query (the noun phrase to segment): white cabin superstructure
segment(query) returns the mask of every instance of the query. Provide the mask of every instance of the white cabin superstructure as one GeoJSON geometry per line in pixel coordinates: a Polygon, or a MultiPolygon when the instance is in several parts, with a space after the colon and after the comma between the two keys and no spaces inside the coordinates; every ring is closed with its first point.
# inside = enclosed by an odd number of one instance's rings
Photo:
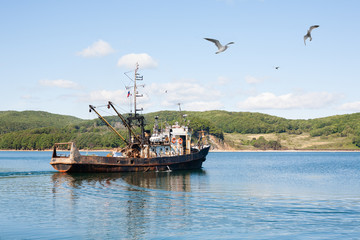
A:
{"type": "Polygon", "coordinates": [[[154,126],[153,133],[150,138],[149,141],[150,144],[144,146],[143,150],[140,155],[145,158],[161,157],[170,156],[177,156],[186,154],[190,154],[191,150],[191,132],[188,126],[180,126],[177,121],[173,126],[166,126],[165,129],[158,129],[157,118],[154,126]]]}

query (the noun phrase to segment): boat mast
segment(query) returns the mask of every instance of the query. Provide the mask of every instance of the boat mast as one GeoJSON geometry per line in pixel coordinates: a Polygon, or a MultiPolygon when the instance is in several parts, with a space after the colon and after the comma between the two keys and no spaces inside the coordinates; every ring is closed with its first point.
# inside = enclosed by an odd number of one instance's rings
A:
{"type": "MultiPolygon", "coordinates": [[[[138,94],[137,90],[138,84],[137,86],[137,81],[142,81],[144,77],[139,75],[141,74],[138,74],[139,65],[137,62],[136,65],[134,76],[134,102],[134,115],[133,117],[131,113],[127,119],[128,124],[130,128],[134,125],[132,124],[133,120],[135,120],[137,127],[138,125],[141,129],[141,134],[140,139],[136,136],[132,132],[129,128],[129,138],[132,143],[135,143],[133,138],[132,137],[132,133],[134,137],[140,140],[141,140],[139,144],[144,144],[145,136],[144,131],[145,133],[144,126],[144,116],[139,115],[137,112],[143,110],[143,108],[139,109],[137,109],[137,97],[143,97],[143,95],[142,94],[138,94]]],[[[141,86],[145,86],[143,85],[138,85],[141,86]]]]}
{"type": "MultiPolygon", "coordinates": [[[[137,81],[141,81],[143,80],[143,76],[141,76],[137,73],[139,66],[138,62],[136,65],[134,81],[134,108],[135,118],[137,115],[137,111],[142,111],[143,109],[144,108],[138,109],[136,107],[136,98],[139,97],[143,97],[143,95],[142,94],[138,94],[137,89],[137,81]]],[[[140,86],[145,86],[143,85],[142,85],[140,86]]]]}
{"type": "Polygon", "coordinates": [[[134,97],[134,110],[135,118],[137,114],[136,103],[137,88],[136,81],[137,71],[139,66],[137,62],[136,64],[136,67],[134,73],[134,95],[133,93],[134,97]]]}

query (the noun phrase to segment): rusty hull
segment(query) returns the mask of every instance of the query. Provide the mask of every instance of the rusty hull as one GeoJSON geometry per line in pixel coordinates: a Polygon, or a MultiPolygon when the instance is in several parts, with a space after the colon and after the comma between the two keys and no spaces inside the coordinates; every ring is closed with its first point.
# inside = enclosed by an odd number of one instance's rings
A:
{"type": "Polygon", "coordinates": [[[210,146],[205,147],[199,151],[194,153],[184,155],[163,157],[147,158],[134,158],[116,157],[94,156],[84,156],[79,153],[74,143],[64,143],[71,145],[70,154],[69,156],[57,156],[56,149],[57,145],[55,145],[53,155],[50,164],[57,170],[61,172],[137,172],[156,171],[175,170],[198,169],[202,167],[202,164],[205,160],[209,150],[210,146]]]}

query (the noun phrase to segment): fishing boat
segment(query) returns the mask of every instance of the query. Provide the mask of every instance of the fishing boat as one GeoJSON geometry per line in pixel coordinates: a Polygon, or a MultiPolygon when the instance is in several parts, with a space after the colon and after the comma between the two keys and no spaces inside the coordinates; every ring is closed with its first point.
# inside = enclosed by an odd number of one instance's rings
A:
{"type": "Polygon", "coordinates": [[[200,133],[198,143],[192,143],[192,132],[189,126],[189,122],[183,119],[182,123],[176,122],[174,124],[159,128],[158,117],[155,117],[155,122],[152,133],[145,131],[145,117],[137,112],[144,110],[136,107],[137,98],[143,96],[138,94],[137,85],[137,81],[143,80],[143,76],[138,73],[138,64],[135,70],[132,89],[133,89],[134,112],[125,117],[116,109],[113,103],[109,101],[107,106],[114,110],[128,131],[128,138],[123,137],[115,128],[111,126],[105,118],[97,111],[95,106],[89,105],[90,111],[95,112],[102,121],[120,138],[125,142],[125,147],[120,149],[105,156],[93,155],[81,155],[74,142],[59,143],[55,143],[52,156],[50,163],[55,169],[61,172],[133,172],[164,171],[198,169],[202,167],[211,146],[205,143],[204,131],[200,133]],[[135,127],[138,127],[140,133],[136,133],[135,127]],[[62,149],[67,149],[67,152],[63,153],[62,149]]]}

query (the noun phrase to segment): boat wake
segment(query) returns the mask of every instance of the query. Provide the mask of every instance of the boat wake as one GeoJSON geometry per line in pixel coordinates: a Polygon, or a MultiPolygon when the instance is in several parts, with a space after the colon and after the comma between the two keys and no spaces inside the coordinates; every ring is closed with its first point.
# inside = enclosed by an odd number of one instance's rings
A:
{"type": "Polygon", "coordinates": [[[48,175],[52,174],[55,172],[53,171],[25,171],[21,172],[0,172],[0,178],[7,177],[14,177],[31,176],[48,175]]]}

